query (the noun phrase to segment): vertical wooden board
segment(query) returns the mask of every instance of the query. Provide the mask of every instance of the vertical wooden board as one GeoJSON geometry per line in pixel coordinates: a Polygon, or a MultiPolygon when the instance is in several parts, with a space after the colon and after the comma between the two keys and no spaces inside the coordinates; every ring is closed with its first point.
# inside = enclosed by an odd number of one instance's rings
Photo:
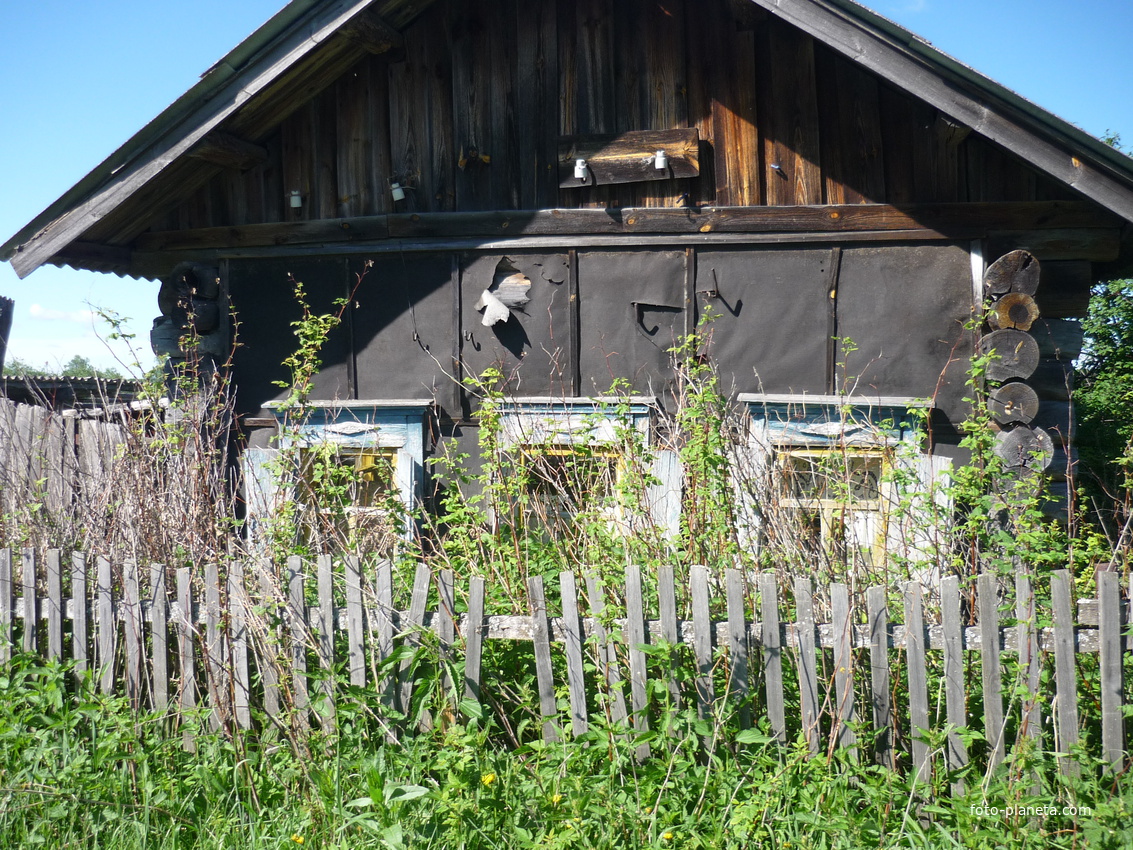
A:
{"type": "Polygon", "coordinates": [[[59,414],[51,413],[44,420],[44,431],[41,445],[43,453],[43,470],[46,481],[46,504],[49,511],[59,512],[66,506],[64,502],[65,478],[64,453],[64,437],[65,433],[63,419],[59,414]]]}
{"type": "Polygon", "coordinates": [[[759,111],[764,134],[766,201],[767,205],[802,205],[823,203],[823,185],[821,169],[817,92],[813,38],[784,22],[772,18],[760,31],[763,40],[760,46],[758,72],[761,95],[759,111]]]}
{"type": "Polygon", "coordinates": [[[231,650],[230,659],[232,683],[233,716],[238,728],[251,729],[250,694],[251,688],[248,663],[249,611],[244,581],[244,563],[238,560],[229,564],[228,583],[229,629],[231,650]]]}
{"type": "MultiPolygon", "coordinates": [[[[678,650],[681,638],[677,612],[675,571],[670,564],[658,567],[658,590],[659,622],[661,637],[675,654],[678,650]]],[[[676,679],[669,675],[666,683],[670,693],[674,710],[679,710],[681,703],[680,687],[676,679]]]]}
{"type": "MultiPolygon", "coordinates": [[[[403,645],[408,648],[415,649],[421,645],[421,638],[431,582],[431,571],[427,564],[419,562],[416,569],[407,621],[402,624],[404,639],[403,645]]],[[[409,716],[412,706],[412,696],[414,683],[409,674],[414,658],[407,658],[401,662],[399,670],[401,707],[403,712],[409,716]]]]}
{"type": "Polygon", "coordinates": [[[62,661],[63,642],[64,599],[62,589],[62,568],[61,555],[58,549],[48,550],[46,561],[46,574],[47,596],[45,600],[47,628],[47,657],[56,661],[62,661]]]}
{"type": "Polygon", "coordinates": [[[516,97],[518,130],[517,177],[520,186],[520,209],[554,208],[558,206],[557,165],[557,142],[559,134],[558,72],[559,68],[557,0],[527,0],[517,4],[517,60],[516,97]]]}
{"type": "Polygon", "coordinates": [[[913,154],[911,139],[915,138],[914,100],[894,86],[882,83],[879,90],[879,102],[884,165],[885,202],[891,204],[912,203],[921,199],[916,197],[913,154]]]}
{"type": "Polygon", "coordinates": [[[767,709],[772,731],[780,743],[786,743],[787,738],[782,663],[782,644],[781,623],[777,596],[778,585],[775,573],[763,573],[759,577],[765,688],[767,693],[767,709]]]}
{"type": "Polygon", "coordinates": [[[444,684],[446,693],[452,693],[453,683],[450,674],[455,638],[455,603],[453,570],[444,568],[437,573],[438,604],[436,621],[437,625],[439,657],[444,667],[444,684]]]}
{"type": "MultiPolygon", "coordinates": [[[[1056,752],[1068,756],[1079,741],[1075,652],[1077,651],[1071,592],[1073,584],[1068,570],[1058,570],[1051,575],[1051,592],[1053,615],[1056,695],[1055,728],[1056,752]]],[[[1069,775],[1079,775],[1079,764],[1072,758],[1062,757],[1060,763],[1063,773],[1069,775]]]]}
{"type": "Polygon", "coordinates": [[[230,708],[227,655],[222,622],[224,615],[221,603],[221,591],[218,565],[214,562],[205,564],[205,641],[203,658],[205,662],[205,671],[211,709],[209,714],[210,726],[214,731],[228,727],[230,708]]]}
{"type": "Polygon", "coordinates": [[[1037,622],[1035,598],[1031,577],[1021,571],[1016,577],[1016,602],[1015,615],[1018,622],[1017,629],[1019,668],[1023,693],[1021,699],[1021,733],[1038,743],[1042,741],[1042,720],[1040,698],[1041,655],[1037,622]]]}
{"type": "MultiPolygon", "coordinates": [[[[374,173],[375,150],[378,144],[376,136],[375,113],[370,110],[373,105],[370,95],[371,75],[371,57],[366,57],[339,79],[334,86],[337,146],[336,150],[337,204],[336,215],[341,218],[376,214],[375,189],[380,178],[389,178],[388,170],[384,173],[374,173]]],[[[385,109],[379,109],[378,113],[389,114],[385,109]]]]}
{"type": "MultiPolygon", "coordinates": [[[[636,732],[640,735],[649,731],[646,655],[642,648],[647,642],[641,568],[635,564],[626,567],[626,638],[631,692],[632,722],[636,732]]],[[[639,761],[648,758],[651,750],[647,742],[642,742],[637,749],[636,755],[639,761]]]]}
{"type": "Polygon", "coordinates": [[[140,708],[141,698],[143,635],[140,587],[137,564],[133,558],[127,558],[123,563],[122,587],[123,591],[122,598],[124,617],[124,638],[126,669],[126,695],[135,709],[140,708]]]}
{"type": "MultiPolygon", "coordinates": [[[[281,711],[280,672],[279,660],[283,655],[279,625],[271,625],[262,632],[258,652],[257,665],[263,685],[264,693],[264,710],[270,719],[275,720],[281,711]]],[[[276,623],[279,618],[279,610],[278,601],[279,589],[272,564],[266,561],[257,562],[260,591],[265,618],[271,623],[276,623]]]]}
{"type": "Polygon", "coordinates": [[[11,549],[3,547],[0,551],[0,665],[8,664],[13,654],[13,616],[14,602],[11,549]]]}
{"type": "Polygon", "coordinates": [[[560,573],[560,581],[564,636],[565,642],[564,648],[567,665],[568,686],[572,736],[577,737],[586,733],[588,728],[588,718],[586,685],[583,652],[584,633],[578,605],[578,590],[574,573],[568,570],[560,573]]]}
{"type": "Polygon", "coordinates": [[[820,110],[822,164],[825,182],[825,202],[832,204],[881,203],[885,193],[878,83],[877,77],[823,46],[815,48],[820,110]]]}
{"type": "Polygon", "coordinates": [[[693,644],[696,671],[695,686],[698,702],[698,716],[703,720],[712,716],[715,699],[714,683],[712,678],[714,630],[710,615],[708,581],[708,568],[702,565],[692,565],[690,569],[690,594],[694,635],[693,644]]]}
{"type": "MultiPolygon", "coordinates": [[[[750,692],[749,671],[749,652],[748,629],[743,576],[740,571],[730,568],[725,571],[730,696],[739,704],[738,721],[741,729],[749,728],[751,724],[751,712],[748,700],[750,692]]],[[[768,652],[765,643],[764,647],[765,665],[768,652]]]]}
{"type": "Polygon", "coordinates": [[[1123,663],[1121,593],[1119,573],[1100,570],[1097,574],[1098,606],[1099,610],[1100,683],[1102,718],[1102,757],[1111,772],[1116,774],[1122,771],[1125,760],[1125,746],[1123,700],[1123,663]]]}
{"type": "Polygon", "coordinates": [[[465,636],[465,662],[464,669],[465,685],[464,692],[465,698],[480,701],[481,663],[485,625],[484,620],[484,605],[485,583],[483,577],[475,576],[470,581],[467,625],[465,636]]]}
{"type": "Polygon", "coordinates": [[[316,648],[323,673],[322,689],[326,697],[326,705],[323,713],[324,721],[333,728],[335,711],[334,643],[335,621],[335,611],[333,587],[333,564],[331,556],[327,554],[321,554],[316,558],[318,607],[319,617],[316,648]]]}
{"type": "MultiPolygon", "coordinates": [[[[963,655],[964,631],[960,610],[959,582],[957,576],[947,576],[941,580],[941,616],[944,635],[944,682],[946,709],[946,722],[955,729],[967,727],[966,696],[963,655]]],[[[947,741],[946,754],[948,769],[955,770],[967,764],[968,756],[966,746],[957,732],[950,732],[947,741]]],[[[962,793],[963,783],[959,780],[953,784],[954,793],[962,793]]]]}
{"type": "Polygon", "coordinates": [[[307,621],[308,610],[305,599],[304,564],[299,556],[291,556],[287,558],[286,573],[286,584],[288,591],[288,602],[287,617],[289,637],[292,706],[296,723],[303,729],[309,723],[308,711],[309,702],[307,672],[307,641],[310,633],[307,621]]]}
{"type": "Polygon", "coordinates": [[[452,121],[458,157],[455,176],[456,208],[463,211],[492,209],[494,200],[492,191],[493,151],[492,101],[493,89],[493,58],[490,51],[497,48],[493,38],[491,15],[487,0],[470,0],[451,6],[453,105],[452,121]]]}
{"type": "Polygon", "coordinates": [[[263,170],[262,181],[263,203],[262,215],[259,220],[267,223],[283,221],[285,217],[284,210],[285,201],[283,185],[283,167],[282,134],[278,129],[270,135],[262,144],[268,149],[268,160],[261,166],[263,170]]]}
{"type": "Polygon", "coordinates": [[[627,714],[622,685],[622,678],[613,642],[602,624],[602,617],[605,605],[603,589],[593,574],[586,576],[587,593],[594,631],[593,635],[597,652],[597,662],[606,685],[606,698],[605,703],[608,713],[608,720],[615,725],[626,721],[627,714]]]}
{"type": "MultiPolygon", "coordinates": [[[[150,626],[152,659],[153,709],[160,713],[166,712],[169,704],[169,688],[170,682],[168,630],[168,606],[165,565],[155,563],[150,565],[150,591],[149,596],[150,626]]],[[[75,563],[72,559],[72,572],[74,573],[75,563]]]]}
{"type": "Polygon", "coordinates": [[[816,658],[816,632],[811,579],[799,576],[795,578],[794,587],[798,641],[798,674],[802,728],[811,755],[817,754],[820,748],[819,709],[816,658]]]}
{"type": "Polygon", "coordinates": [[[38,649],[39,606],[37,590],[37,575],[35,550],[30,548],[23,548],[21,559],[21,582],[23,631],[22,645],[24,653],[35,653],[38,649]]]}
{"type": "Polygon", "coordinates": [[[365,625],[363,604],[361,559],[356,555],[346,555],[345,560],[345,579],[347,647],[347,663],[351,685],[360,688],[364,687],[366,679],[365,668],[365,652],[364,639],[365,625]]]}
{"type": "MultiPolygon", "coordinates": [[[[76,446],[77,436],[77,419],[73,416],[67,416],[63,418],[62,505],[68,507],[72,504],[75,494],[78,471],[76,446]]],[[[0,463],[0,470],[2,470],[2,463],[0,463]]]]}
{"type": "MultiPolygon", "coordinates": [[[[179,568],[176,573],[178,606],[176,621],[180,672],[179,705],[183,715],[195,709],[197,701],[196,668],[194,650],[194,637],[196,633],[196,625],[193,608],[193,598],[191,574],[189,568],[179,568]]],[[[186,751],[195,752],[195,741],[188,725],[184,725],[183,746],[186,751]]]]}
{"type": "Polygon", "coordinates": [[[847,748],[855,746],[857,738],[852,725],[857,721],[856,715],[853,666],[853,620],[848,587],[842,583],[831,584],[831,610],[834,645],[834,696],[835,724],[834,737],[836,746],[847,748]]]}
{"type": "Polygon", "coordinates": [[[931,778],[929,759],[930,755],[927,738],[930,728],[925,649],[926,645],[923,617],[922,589],[918,582],[908,582],[904,590],[905,628],[905,652],[909,693],[910,735],[912,742],[912,763],[915,781],[928,782],[931,778]]]}
{"type": "Polygon", "coordinates": [[[978,579],[979,630],[981,637],[981,669],[983,690],[985,734],[991,750],[989,754],[989,769],[993,769],[1000,764],[1005,756],[1005,743],[1006,727],[1003,706],[1000,655],[1000,639],[997,584],[995,576],[984,572],[978,579]]]}
{"type": "Polygon", "coordinates": [[[111,562],[104,556],[98,556],[96,586],[98,642],[98,665],[100,669],[100,689],[102,693],[109,694],[113,692],[115,668],[115,651],[117,628],[112,590],[111,562]]]}
{"type": "MultiPolygon", "coordinates": [[[[376,665],[381,665],[389,658],[393,651],[394,631],[394,616],[392,582],[392,563],[388,560],[384,559],[378,562],[375,572],[375,582],[374,591],[376,607],[373,623],[375,635],[376,665]]],[[[378,678],[375,668],[375,679],[384,703],[392,708],[395,704],[394,676],[386,675],[378,678]]]]}
{"type": "Polygon", "coordinates": [[[516,114],[517,36],[517,6],[528,0],[480,0],[487,5],[487,21],[489,46],[487,50],[490,112],[490,134],[488,140],[490,200],[491,209],[519,209],[521,195],[518,157],[520,116],[516,114]]]}
{"type": "MultiPolygon", "coordinates": [[[[75,675],[81,681],[88,669],[89,611],[86,555],[76,552],[71,555],[71,583],[72,629],[72,654],[75,664],[75,675]]],[[[7,610],[10,614],[10,590],[6,595],[4,589],[4,574],[5,558],[8,550],[0,550],[0,661],[5,660],[3,655],[5,644],[10,645],[10,631],[6,642],[3,616],[7,610]]],[[[8,584],[10,589],[10,566],[8,584]]]]}
{"type": "Polygon", "coordinates": [[[285,197],[284,208],[284,221],[302,221],[314,219],[317,202],[317,189],[314,171],[315,135],[315,108],[313,103],[308,103],[294,112],[281,123],[283,192],[285,197]],[[300,192],[301,206],[295,209],[289,201],[295,190],[300,192]]]}
{"type": "Polygon", "coordinates": [[[876,739],[876,756],[878,763],[891,769],[896,768],[891,719],[889,666],[888,661],[888,613],[886,587],[875,586],[867,589],[867,599],[870,657],[871,702],[873,726],[878,735],[876,739]]]}
{"type": "Polygon", "coordinates": [[[548,743],[558,741],[559,737],[554,720],[557,714],[549,636],[550,627],[544,594],[543,581],[542,576],[533,576],[528,579],[528,591],[531,608],[533,638],[537,685],[539,693],[540,711],[543,718],[543,739],[548,743]]]}

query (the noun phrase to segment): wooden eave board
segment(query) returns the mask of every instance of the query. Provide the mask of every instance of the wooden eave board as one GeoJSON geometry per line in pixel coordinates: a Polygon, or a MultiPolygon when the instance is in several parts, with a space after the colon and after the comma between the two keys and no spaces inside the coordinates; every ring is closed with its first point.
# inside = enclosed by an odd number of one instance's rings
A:
{"type": "Polygon", "coordinates": [[[907,33],[917,52],[870,23],[868,10],[844,0],[750,0],[902,90],[930,104],[954,120],[1007,149],[1036,168],[1129,221],[1133,221],[1133,160],[1127,165],[1119,160],[1102,163],[1089,152],[1102,143],[976,73],[958,74],[955,69],[965,67],[907,33]]]}
{"type": "MultiPolygon", "coordinates": [[[[1,249],[13,252],[9,261],[22,278],[70,244],[81,239],[101,220],[115,215],[119,208],[165,173],[169,167],[184,157],[203,137],[261,98],[275,95],[282,107],[288,99],[279,97],[274,85],[323,47],[355,59],[361,56],[360,48],[331,37],[346,23],[370,7],[395,26],[404,26],[430,5],[434,0],[336,0],[311,6],[278,35],[269,31],[273,21],[261,28],[209,72],[204,80],[151,123],[1,249]],[[229,57],[252,52],[244,67],[235,72],[226,64],[229,57]],[[261,53],[256,54],[255,43],[267,40],[261,53]],[[75,200],[67,204],[66,199],[74,194],[75,200]],[[21,244],[17,241],[30,232],[21,244]]],[[[123,239],[120,229],[116,238],[123,239]]]]}

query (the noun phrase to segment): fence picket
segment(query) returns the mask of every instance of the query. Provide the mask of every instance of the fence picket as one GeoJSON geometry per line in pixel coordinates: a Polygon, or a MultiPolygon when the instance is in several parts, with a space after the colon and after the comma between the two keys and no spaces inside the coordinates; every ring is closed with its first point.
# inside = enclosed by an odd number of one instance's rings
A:
{"type": "Polygon", "coordinates": [[[13,623],[14,597],[13,590],[11,550],[3,547],[0,551],[0,664],[7,664],[11,661],[13,642],[13,623]]]}
{"type": "Polygon", "coordinates": [[[274,720],[279,716],[281,708],[280,687],[280,670],[278,660],[280,653],[280,630],[275,621],[278,614],[277,595],[277,586],[272,565],[257,561],[257,568],[259,572],[260,588],[265,608],[266,632],[263,636],[257,664],[263,684],[264,692],[264,709],[269,718],[274,720]]]}
{"type": "Polygon", "coordinates": [[[905,625],[905,649],[908,685],[909,690],[910,736],[912,743],[912,761],[914,781],[930,782],[929,747],[925,737],[930,727],[925,650],[926,646],[923,616],[922,587],[918,581],[907,582],[904,591],[905,625]]]}
{"type": "Polygon", "coordinates": [[[123,576],[122,580],[124,619],[124,641],[126,657],[126,694],[132,705],[136,708],[141,706],[142,615],[140,601],[140,588],[136,560],[126,559],[123,563],[123,576]]]}
{"type": "Polygon", "coordinates": [[[820,748],[819,715],[816,658],[816,626],[813,609],[813,595],[811,579],[797,576],[794,585],[798,641],[798,673],[802,727],[811,754],[816,755],[820,748]]]}
{"type": "Polygon", "coordinates": [[[1017,636],[1020,673],[1025,686],[1025,695],[1022,701],[1021,710],[1022,733],[1038,742],[1041,738],[1041,709],[1038,697],[1041,666],[1034,592],[1030,576],[1020,572],[1016,578],[1016,602],[1017,636]]]}
{"type": "Polygon", "coordinates": [[[768,715],[773,735],[783,744],[787,741],[782,665],[781,624],[778,603],[778,585],[775,573],[764,573],[759,576],[760,600],[764,670],[764,679],[768,715]]]}
{"type": "Polygon", "coordinates": [[[1117,572],[1099,571],[1096,576],[1098,596],[1099,620],[1100,683],[1102,720],[1102,756],[1112,773],[1118,773],[1122,770],[1124,759],[1124,721],[1122,709],[1122,665],[1121,606],[1119,579],[1117,572]]]}
{"type": "MultiPolygon", "coordinates": [[[[393,654],[394,626],[394,616],[392,582],[392,563],[388,560],[384,559],[378,562],[375,572],[375,581],[374,590],[376,609],[374,628],[376,634],[377,664],[383,664],[393,654]]],[[[394,676],[385,673],[379,680],[375,669],[375,679],[378,683],[378,690],[385,704],[390,707],[395,707],[396,690],[394,676]]]]}
{"type": "MultiPolygon", "coordinates": [[[[677,614],[675,573],[672,565],[662,565],[658,572],[658,594],[661,638],[672,647],[676,647],[680,641],[679,625],[677,614]]],[[[681,702],[679,685],[674,677],[668,675],[667,682],[674,710],[679,710],[681,702]]]]}
{"type": "MultiPolygon", "coordinates": [[[[85,555],[81,553],[72,553],[71,560],[72,595],[71,601],[72,627],[72,656],[75,662],[75,676],[81,680],[88,668],[89,609],[88,602],[87,564],[85,555]]],[[[4,553],[0,552],[0,615],[1,617],[5,599],[2,584],[3,560],[4,553]]],[[[3,642],[2,623],[0,623],[0,643],[3,642]]],[[[0,645],[0,659],[5,649],[0,645]]]]}
{"type": "MultiPolygon", "coordinates": [[[[169,669],[168,658],[168,617],[165,566],[161,564],[150,564],[150,589],[151,641],[153,676],[153,706],[156,711],[163,712],[168,708],[169,669]]],[[[76,590],[76,609],[81,598],[76,590]]],[[[72,568],[74,574],[75,567],[73,559],[72,568]]]]}
{"type": "Polygon", "coordinates": [[[578,603],[577,582],[573,572],[568,570],[560,572],[560,581],[564,636],[572,735],[577,737],[586,733],[588,729],[587,698],[583,652],[583,630],[578,603]]]}
{"type": "Polygon", "coordinates": [[[985,737],[991,746],[989,757],[989,771],[994,769],[1005,759],[1005,725],[1003,708],[997,580],[995,576],[986,572],[980,574],[977,581],[979,625],[981,640],[981,668],[983,691],[985,737]]]}
{"type": "Polygon", "coordinates": [[[58,661],[62,659],[63,647],[63,635],[64,601],[62,591],[62,571],[61,554],[58,549],[52,549],[47,552],[46,567],[47,591],[46,607],[48,658],[58,661]]]}
{"type": "MultiPolygon", "coordinates": [[[[428,598],[428,593],[431,582],[431,570],[425,563],[421,562],[417,565],[407,622],[402,624],[402,631],[404,635],[404,646],[414,648],[420,646],[421,638],[428,598]]],[[[407,658],[401,662],[399,673],[401,688],[401,708],[406,715],[410,715],[412,694],[414,682],[408,673],[413,659],[407,658]]],[[[432,721],[423,718],[423,722],[428,723],[432,721]]]]}
{"type": "Polygon", "coordinates": [[[437,575],[438,599],[437,626],[440,659],[444,667],[444,685],[446,693],[451,693],[453,685],[450,675],[450,667],[455,639],[455,623],[454,578],[452,569],[443,569],[437,575]]]}
{"type": "Polygon", "coordinates": [[[112,574],[110,560],[104,556],[99,556],[97,566],[96,590],[97,600],[98,653],[97,660],[101,672],[100,687],[103,694],[113,693],[114,677],[115,648],[117,628],[112,591],[112,574]]]}
{"type": "Polygon", "coordinates": [[[470,582],[467,624],[465,638],[465,698],[480,701],[481,662],[484,633],[484,599],[485,583],[482,576],[474,576],[470,582]]]}
{"type": "Polygon", "coordinates": [[[23,548],[21,562],[22,570],[22,605],[23,627],[23,651],[29,653],[35,653],[38,643],[37,638],[39,615],[36,587],[36,564],[35,551],[30,548],[23,548]]]}
{"type": "MultiPolygon", "coordinates": [[[[179,568],[176,574],[177,582],[178,608],[176,616],[179,658],[181,673],[179,703],[183,716],[196,708],[196,672],[194,652],[195,619],[194,615],[191,573],[188,568],[179,568]]],[[[189,752],[195,752],[196,746],[189,726],[183,722],[183,748],[189,752]]]]}
{"type": "Polygon", "coordinates": [[[248,611],[245,599],[244,566],[242,561],[237,560],[230,564],[227,589],[229,607],[233,713],[236,724],[242,729],[251,729],[250,694],[251,689],[248,659],[248,611]]]}
{"type": "MultiPolygon", "coordinates": [[[[738,570],[729,568],[725,572],[725,581],[730,694],[738,705],[738,723],[742,730],[751,727],[751,712],[748,700],[750,691],[749,680],[749,639],[743,576],[738,570]]],[[[764,663],[768,662],[764,651],[764,663]]]]}
{"type": "Polygon", "coordinates": [[[362,572],[361,559],[356,555],[347,555],[345,559],[345,581],[347,632],[347,656],[348,668],[351,685],[359,688],[364,687],[366,682],[365,667],[365,651],[364,640],[365,628],[362,587],[362,572]]]}
{"type": "Polygon", "coordinates": [[[847,749],[856,746],[856,736],[853,727],[856,722],[856,713],[853,668],[853,630],[852,613],[848,588],[844,583],[831,584],[832,629],[834,642],[835,720],[833,739],[836,746],[847,749]]]}
{"type": "MultiPolygon", "coordinates": [[[[1074,655],[1076,647],[1071,594],[1071,578],[1068,570],[1058,570],[1053,573],[1051,582],[1054,634],[1056,694],[1055,731],[1057,752],[1068,754],[1079,741],[1075,664],[1074,655]]],[[[1076,776],[1079,772],[1077,762],[1070,758],[1063,758],[1061,762],[1064,774],[1076,776]]]]}
{"type": "MultiPolygon", "coordinates": [[[[631,695],[632,721],[635,730],[641,735],[649,731],[649,724],[647,700],[646,665],[646,656],[641,647],[647,643],[641,570],[639,565],[631,565],[626,567],[626,608],[627,614],[625,639],[627,648],[631,695]]],[[[649,757],[650,749],[648,742],[641,742],[637,749],[636,756],[640,762],[649,757]]]]}
{"type": "Polygon", "coordinates": [[[712,714],[715,697],[714,686],[712,678],[714,630],[712,626],[709,607],[708,570],[704,565],[695,565],[690,568],[690,592],[694,635],[693,644],[696,671],[695,686],[698,702],[698,716],[702,719],[709,718],[712,714]]]}
{"type": "MultiPolygon", "coordinates": [[[[956,728],[967,727],[966,698],[963,658],[963,643],[964,629],[961,621],[958,577],[950,576],[942,579],[941,590],[942,621],[944,632],[944,682],[946,702],[946,720],[953,730],[948,733],[946,752],[947,764],[950,770],[956,770],[968,763],[967,748],[956,728]]],[[[953,795],[963,794],[964,782],[958,779],[952,783],[953,795]]]]}
{"type": "Polygon", "coordinates": [[[528,580],[528,592],[531,609],[533,642],[541,715],[543,719],[543,739],[549,743],[558,741],[559,737],[554,720],[557,714],[549,636],[550,628],[545,599],[542,576],[531,576],[528,580]]]}
{"type": "Polygon", "coordinates": [[[322,554],[316,558],[318,611],[317,643],[316,647],[319,664],[323,671],[322,689],[325,696],[325,705],[321,711],[322,721],[328,729],[333,730],[335,721],[335,686],[333,673],[334,653],[335,609],[333,595],[333,563],[330,555],[322,554]]]}
{"type": "Polygon", "coordinates": [[[309,632],[302,560],[296,556],[291,556],[287,559],[288,621],[290,640],[290,656],[292,699],[295,721],[301,729],[309,725],[309,702],[307,672],[307,649],[309,632]]]}
{"type": "Polygon", "coordinates": [[[889,767],[895,767],[892,728],[890,717],[889,668],[888,652],[889,640],[887,595],[885,587],[875,586],[867,589],[867,612],[870,641],[870,676],[872,717],[874,728],[877,732],[875,748],[875,756],[879,764],[889,767]]]}
{"type": "Polygon", "coordinates": [[[602,622],[605,605],[602,589],[594,575],[586,575],[587,591],[590,609],[594,622],[594,635],[597,651],[599,668],[603,671],[607,689],[608,699],[606,703],[609,714],[608,720],[615,724],[624,722],[628,717],[621,685],[622,680],[614,646],[602,622]]]}

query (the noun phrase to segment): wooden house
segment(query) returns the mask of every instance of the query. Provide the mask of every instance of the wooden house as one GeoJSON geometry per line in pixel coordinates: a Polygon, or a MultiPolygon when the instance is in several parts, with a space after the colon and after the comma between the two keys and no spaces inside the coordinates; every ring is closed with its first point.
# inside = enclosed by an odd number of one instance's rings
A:
{"type": "MultiPolygon", "coordinates": [[[[394,457],[407,500],[421,492],[423,459],[436,439],[475,440],[478,400],[463,380],[496,366],[514,402],[505,423],[515,434],[567,440],[615,380],[631,392],[635,428],[669,403],[673,345],[705,320],[723,382],[777,445],[811,451],[843,436],[835,424],[847,404],[867,418],[919,404],[932,410],[927,460],[955,456],[969,362],[982,344],[1004,361],[1001,424],[1020,465],[1037,446],[1049,457],[1069,439],[1071,370],[1092,281],[1133,266],[1133,161],[848,0],[295,0],[216,65],[193,88],[0,249],[21,276],[49,263],[157,279],[197,274],[198,306],[229,298],[239,321],[233,373],[250,448],[267,449],[298,310],[290,280],[300,280],[315,311],[348,298],[343,324],[328,339],[313,395],[325,409],[312,432],[361,453],[377,448],[394,457]],[[999,338],[969,320],[988,305],[999,305],[999,338]],[[422,430],[426,407],[441,432],[422,430]]],[[[221,309],[200,328],[218,352],[232,344],[231,325],[221,309]]]]}

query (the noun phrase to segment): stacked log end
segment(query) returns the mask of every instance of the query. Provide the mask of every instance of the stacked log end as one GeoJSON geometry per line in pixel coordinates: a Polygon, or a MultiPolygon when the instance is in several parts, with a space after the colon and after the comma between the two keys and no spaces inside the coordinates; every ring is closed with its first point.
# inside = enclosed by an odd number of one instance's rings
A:
{"type": "Polygon", "coordinates": [[[980,354],[992,355],[986,366],[989,414],[1000,429],[996,439],[996,452],[1010,475],[1019,478],[1045,473],[1048,498],[1043,510],[1053,517],[1064,518],[1068,515],[1068,484],[1076,459],[1072,446],[1075,419],[1071,405],[1072,363],[1082,349],[1083,333],[1079,319],[1089,300],[1068,299],[1056,291],[1064,278],[1082,277],[1078,264],[1052,263],[1049,273],[1028,250],[1014,250],[994,261],[984,275],[984,295],[988,328],[979,343],[980,354]],[[1048,305],[1049,313],[1044,315],[1043,305],[1048,305]]]}

